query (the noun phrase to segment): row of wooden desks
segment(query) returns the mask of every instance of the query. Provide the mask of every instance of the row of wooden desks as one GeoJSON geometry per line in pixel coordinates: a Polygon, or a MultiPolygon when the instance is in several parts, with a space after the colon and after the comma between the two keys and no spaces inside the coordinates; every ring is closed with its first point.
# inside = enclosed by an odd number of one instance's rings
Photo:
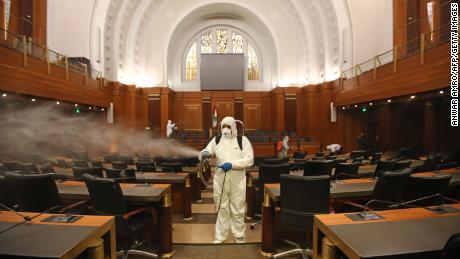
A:
{"type": "MultiPolygon", "coordinates": [[[[103,239],[104,252],[106,256],[112,259],[116,258],[115,254],[116,248],[115,221],[113,216],[84,216],[75,222],[71,223],[63,223],[41,222],[52,214],[43,214],[30,221],[14,227],[13,226],[24,221],[24,219],[15,213],[7,211],[0,211],[0,231],[12,228],[0,234],[0,257],[9,257],[13,256],[24,257],[59,258],[71,259],[75,258],[88,248],[96,244],[99,239],[103,239]]],[[[22,213],[23,215],[31,217],[38,215],[38,213],[22,213]]]]}
{"type": "MultiPolygon", "coordinates": [[[[265,184],[264,189],[264,197],[262,207],[262,241],[261,250],[263,255],[270,255],[273,250],[273,242],[279,235],[279,226],[276,225],[277,219],[274,218],[279,217],[279,213],[275,213],[275,206],[279,205],[280,187],[279,182],[274,184],[265,184]]],[[[365,198],[370,196],[377,180],[370,179],[352,179],[337,181],[331,181],[330,197],[333,202],[336,199],[359,198],[365,198]]],[[[421,175],[425,176],[441,174],[452,174],[452,178],[449,184],[452,187],[460,185],[460,168],[448,169],[436,173],[434,172],[418,173],[414,175],[421,175]]],[[[251,203],[255,200],[254,194],[253,197],[247,197],[248,214],[254,212],[254,210],[251,203]]],[[[254,185],[249,178],[248,181],[248,187],[247,189],[248,195],[255,193],[254,189],[254,185]]]]}
{"type": "MultiPolygon", "coordinates": [[[[155,173],[145,172],[147,173],[136,172],[136,182],[140,183],[157,184],[170,184],[171,186],[172,205],[173,213],[178,213],[183,214],[184,220],[192,220],[192,213],[191,208],[192,201],[201,200],[201,192],[196,171],[189,169],[189,172],[175,173],[165,173],[161,172],[155,173]]],[[[58,175],[62,175],[68,178],[72,178],[73,176],[72,169],[55,168],[55,170],[58,175]]]]}
{"type": "MultiPolygon", "coordinates": [[[[164,257],[173,254],[172,231],[172,212],[171,189],[171,184],[156,184],[148,185],[123,183],[120,184],[125,200],[128,202],[151,206],[159,209],[158,214],[159,215],[158,219],[160,252],[164,257]]],[[[73,181],[57,182],[57,184],[60,195],[64,200],[89,200],[90,198],[89,193],[84,182],[73,181]]]]}
{"type": "MultiPolygon", "coordinates": [[[[345,214],[327,214],[314,216],[313,237],[313,259],[325,258],[322,250],[323,242],[327,243],[331,242],[333,246],[337,248],[345,254],[349,259],[374,258],[386,258],[391,256],[391,258],[439,258],[442,250],[450,236],[459,232],[460,220],[460,212],[444,214],[438,214],[427,209],[423,208],[415,208],[411,209],[389,210],[376,212],[384,219],[368,221],[353,221],[345,214]]],[[[451,206],[460,209],[460,204],[449,205],[451,206]]]]}

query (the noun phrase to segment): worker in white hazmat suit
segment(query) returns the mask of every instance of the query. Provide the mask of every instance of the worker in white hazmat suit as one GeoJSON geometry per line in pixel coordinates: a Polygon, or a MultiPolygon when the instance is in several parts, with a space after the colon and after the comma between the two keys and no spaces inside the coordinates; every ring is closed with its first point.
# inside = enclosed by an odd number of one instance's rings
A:
{"type": "Polygon", "coordinates": [[[254,157],[252,145],[248,139],[244,136],[238,138],[235,118],[229,117],[225,117],[221,122],[221,135],[214,138],[210,141],[206,148],[201,151],[200,155],[200,159],[208,159],[214,154],[217,159],[217,166],[213,180],[214,196],[214,201],[218,215],[215,230],[215,238],[214,243],[223,243],[227,239],[230,229],[237,243],[245,243],[245,225],[244,221],[245,211],[246,187],[246,175],[245,168],[253,165],[254,157]]]}
{"type": "Polygon", "coordinates": [[[168,120],[167,126],[166,129],[166,134],[167,138],[171,138],[173,131],[173,130],[177,130],[177,128],[174,122],[173,124],[171,120],[168,120]]]}

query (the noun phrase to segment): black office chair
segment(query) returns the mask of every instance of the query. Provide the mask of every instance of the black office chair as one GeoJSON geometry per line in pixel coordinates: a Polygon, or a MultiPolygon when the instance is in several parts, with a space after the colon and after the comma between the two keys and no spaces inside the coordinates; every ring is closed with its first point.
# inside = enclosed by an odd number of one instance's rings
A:
{"type": "MultiPolygon", "coordinates": [[[[16,199],[12,190],[8,183],[6,178],[4,176],[0,176],[0,204],[2,204],[10,208],[12,208],[17,204],[16,199]]],[[[7,209],[0,206],[0,210],[5,210],[7,209]]]]}
{"type": "Polygon", "coordinates": [[[19,162],[17,161],[3,161],[3,170],[6,171],[18,171],[19,169],[18,164],[19,166],[19,162]]]}
{"type": "Polygon", "coordinates": [[[344,179],[348,179],[359,178],[358,171],[359,167],[359,163],[338,163],[335,168],[334,179],[339,180],[344,179]]]}
{"type": "Polygon", "coordinates": [[[325,153],[323,152],[316,152],[315,157],[324,157],[325,155],[325,153]]]}
{"type": "Polygon", "coordinates": [[[115,169],[124,169],[128,168],[128,164],[126,162],[120,161],[112,161],[112,167],[115,169]]]}
{"type": "Polygon", "coordinates": [[[139,161],[135,163],[136,165],[137,171],[142,172],[156,172],[156,168],[155,163],[150,161],[150,162],[139,161]]]}
{"type": "Polygon", "coordinates": [[[422,166],[423,170],[422,171],[424,172],[435,171],[438,166],[441,162],[442,157],[440,156],[434,155],[436,156],[431,156],[427,158],[424,162],[422,166]]]}
{"type": "MultiPolygon", "coordinates": [[[[115,216],[117,241],[117,247],[121,247],[122,251],[117,252],[117,256],[121,255],[126,258],[130,255],[141,255],[157,259],[158,255],[133,249],[143,244],[147,239],[139,243],[135,240],[143,233],[145,228],[150,227],[156,222],[156,214],[154,208],[150,207],[145,207],[131,211],[129,211],[126,203],[119,183],[112,179],[101,178],[85,175],[86,178],[85,183],[89,192],[93,209],[96,214],[101,215],[106,215],[115,216]]],[[[151,233],[151,231],[147,231],[147,233],[151,233]]]]}
{"type": "Polygon", "coordinates": [[[28,212],[43,212],[49,210],[55,212],[63,213],[65,211],[81,214],[85,212],[85,209],[81,210],[82,209],[77,210],[77,207],[86,203],[86,201],[78,202],[68,206],[64,206],[60,198],[57,186],[53,174],[21,174],[9,172],[5,174],[8,184],[13,192],[20,209],[20,210],[28,212]]]}
{"type": "Polygon", "coordinates": [[[331,176],[334,165],[334,161],[332,160],[307,160],[305,163],[304,176],[305,176],[326,175],[331,176]]]}
{"type": "Polygon", "coordinates": [[[441,175],[423,176],[411,175],[408,180],[404,193],[403,200],[412,206],[430,206],[441,205],[443,202],[442,195],[447,189],[449,183],[453,175],[446,174],[441,175]],[[418,201],[416,200],[421,199],[418,201]]]}
{"type": "Polygon", "coordinates": [[[91,160],[90,163],[91,167],[96,167],[103,168],[103,165],[101,161],[95,160],[91,160]]]}
{"type": "MultiPolygon", "coordinates": [[[[270,183],[279,183],[281,174],[289,174],[289,164],[263,164],[259,166],[259,176],[258,180],[256,184],[256,211],[261,211],[261,205],[263,200],[264,194],[264,185],[270,183]]],[[[262,221],[258,221],[250,225],[250,229],[254,229],[258,225],[262,223],[262,221]]],[[[256,217],[260,217],[260,214],[256,214],[256,217]]]]}
{"type": "Polygon", "coordinates": [[[55,174],[56,173],[52,164],[51,163],[47,163],[45,164],[40,167],[40,171],[43,173],[51,173],[55,174]]]}
{"type": "Polygon", "coordinates": [[[436,171],[444,170],[448,169],[457,168],[458,166],[456,162],[451,162],[447,163],[444,163],[440,164],[436,167],[436,171]]]}
{"type": "Polygon", "coordinates": [[[391,161],[381,160],[377,162],[377,165],[375,170],[373,174],[373,177],[378,177],[384,172],[390,171],[394,171],[395,165],[395,161],[391,161]]]}
{"type": "Polygon", "coordinates": [[[128,169],[106,169],[106,177],[110,179],[114,179],[119,182],[122,183],[122,182],[127,183],[135,183],[136,181],[136,174],[134,169],[130,169],[126,168],[128,169]]]}
{"type": "Polygon", "coordinates": [[[87,161],[89,160],[89,156],[87,152],[85,151],[75,151],[73,155],[73,156],[76,160],[87,161]]]}
{"type": "Polygon", "coordinates": [[[460,258],[460,233],[456,233],[449,238],[444,247],[442,251],[440,259],[456,259],[460,258]]]}
{"type": "Polygon", "coordinates": [[[384,209],[399,208],[399,204],[402,202],[405,188],[409,178],[412,171],[409,167],[400,172],[383,172],[377,181],[372,192],[371,196],[371,200],[368,201],[363,205],[356,202],[348,201],[342,202],[344,204],[350,205],[361,210],[380,210],[384,209]]]}
{"type": "Polygon", "coordinates": [[[263,160],[263,164],[272,164],[270,165],[284,164],[289,162],[289,158],[287,157],[285,158],[266,158],[263,160]]]}
{"type": "Polygon", "coordinates": [[[88,162],[85,160],[81,160],[73,159],[72,162],[72,167],[89,167],[88,162]]]}
{"type": "Polygon", "coordinates": [[[92,168],[86,167],[72,167],[73,174],[73,178],[77,180],[81,180],[84,174],[88,174],[93,175],[99,177],[103,177],[103,169],[101,168],[96,167],[92,168]]]}
{"type": "Polygon", "coordinates": [[[273,255],[273,258],[280,258],[297,254],[301,254],[303,258],[307,258],[313,251],[307,248],[312,247],[313,217],[317,214],[326,214],[330,213],[329,201],[330,199],[330,177],[325,175],[321,176],[304,176],[282,175],[280,185],[280,221],[281,231],[286,230],[292,231],[300,235],[296,243],[286,240],[283,241],[295,247],[295,249],[273,255]],[[298,197],[302,197],[300,200],[298,197]]]}
{"type": "Polygon", "coordinates": [[[162,168],[162,172],[172,172],[170,173],[182,172],[182,163],[178,162],[162,162],[164,163],[160,163],[160,167],[162,168]]]}
{"type": "Polygon", "coordinates": [[[378,153],[374,153],[372,154],[370,163],[371,165],[375,164],[379,161],[381,160],[382,154],[381,152],[376,152],[378,153]]]}
{"type": "Polygon", "coordinates": [[[305,159],[306,155],[307,155],[307,151],[303,152],[294,152],[293,157],[295,159],[305,159]]]}
{"type": "Polygon", "coordinates": [[[403,160],[399,161],[396,161],[394,166],[393,169],[394,170],[396,171],[401,170],[407,168],[409,168],[411,164],[411,161],[409,160],[403,160]]]}
{"type": "Polygon", "coordinates": [[[18,167],[17,165],[18,171],[20,171],[27,174],[34,173],[39,173],[39,170],[36,164],[32,163],[18,163],[18,167]]]}
{"type": "Polygon", "coordinates": [[[364,150],[355,150],[350,153],[350,157],[348,158],[353,159],[365,159],[366,153],[368,153],[364,150]]]}

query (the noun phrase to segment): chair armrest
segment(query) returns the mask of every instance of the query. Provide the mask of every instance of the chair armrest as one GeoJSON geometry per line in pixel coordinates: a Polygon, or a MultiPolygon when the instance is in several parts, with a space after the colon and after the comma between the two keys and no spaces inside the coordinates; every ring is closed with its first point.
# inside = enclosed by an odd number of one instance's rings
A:
{"type": "Polygon", "coordinates": [[[460,201],[452,198],[443,196],[443,200],[446,201],[453,203],[460,203],[460,201]]]}
{"type": "Polygon", "coordinates": [[[81,205],[87,204],[89,202],[86,200],[84,201],[80,201],[72,204],[58,211],[60,213],[64,213],[70,209],[76,208],[77,207],[81,205]]]}
{"type": "Polygon", "coordinates": [[[154,223],[158,222],[157,221],[156,213],[154,208],[150,207],[143,207],[123,214],[123,220],[128,220],[133,216],[144,212],[148,212],[151,213],[153,220],[154,223]]]}
{"type": "Polygon", "coordinates": [[[367,211],[372,211],[372,209],[368,207],[361,204],[356,203],[351,201],[344,201],[343,204],[345,204],[361,209],[367,211]]]}

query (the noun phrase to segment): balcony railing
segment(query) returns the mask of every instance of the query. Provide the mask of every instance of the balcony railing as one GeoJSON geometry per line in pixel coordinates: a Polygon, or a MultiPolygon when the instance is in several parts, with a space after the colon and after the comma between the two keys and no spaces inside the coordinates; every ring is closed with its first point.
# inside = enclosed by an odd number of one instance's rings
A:
{"type": "Polygon", "coordinates": [[[373,58],[352,67],[342,72],[341,81],[341,86],[343,86],[343,79],[357,78],[357,84],[359,84],[359,76],[368,71],[373,71],[373,79],[377,78],[377,69],[387,64],[393,63],[393,72],[397,73],[397,65],[398,61],[420,53],[420,64],[424,64],[425,60],[425,50],[435,48],[443,44],[450,42],[450,23],[428,33],[421,33],[420,37],[418,37],[404,44],[395,46],[390,50],[378,55],[373,58]]]}
{"type": "Polygon", "coordinates": [[[50,76],[52,73],[52,66],[59,67],[65,70],[65,76],[66,80],[69,80],[69,72],[71,72],[82,75],[84,78],[85,85],[87,85],[89,77],[90,79],[101,81],[102,73],[91,68],[87,64],[71,60],[67,56],[54,51],[33,41],[31,38],[27,38],[23,35],[17,35],[0,28],[0,46],[15,50],[19,52],[23,53],[23,66],[27,68],[28,66],[28,60],[30,56],[46,62],[47,72],[50,76]]]}

